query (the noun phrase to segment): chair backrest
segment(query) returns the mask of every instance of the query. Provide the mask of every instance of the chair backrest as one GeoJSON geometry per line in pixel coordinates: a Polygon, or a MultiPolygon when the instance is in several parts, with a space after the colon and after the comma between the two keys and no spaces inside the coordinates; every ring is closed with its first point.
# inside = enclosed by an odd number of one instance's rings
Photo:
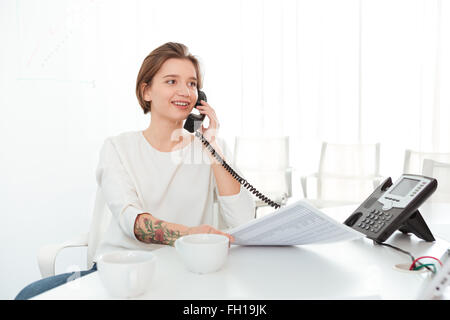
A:
{"type": "Polygon", "coordinates": [[[105,201],[102,193],[99,187],[97,189],[92,219],[89,231],[88,243],[87,256],[87,262],[88,268],[92,267],[96,251],[105,232],[111,220],[112,214],[107,205],[105,201]]]}
{"type": "Polygon", "coordinates": [[[344,177],[371,177],[379,175],[380,151],[380,144],[334,144],[323,142],[322,147],[318,173],[321,175],[326,175],[344,177]]]}
{"type": "Polygon", "coordinates": [[[380,152],[380,144],[334,144],[323,142],[322,146],[317,179],[317,198],[320,200],[341,202],[344,203],[358,203],[362,201],[372,192],[379,182],[380,152]]]}
{"type": "Polygon", "coordinates": [[[423,175],[435,178],[438,182],[438,186],[436,190],[433,194],[428,201],[435,202],[446,202],[450,203],[450,163],[445,163],[439,162],[429,159],[423,159],[423,168],[422,173],[423,175]]]}
{"type": "Polygon", "coordinates": [[[257,189],[275,201],[279,200],[283,196],[290,197],[292,193],[291,171],[289,165],[289,137],[286,136],[282,137],[236,137],[235,139],[233,163],[239,171],[241,171],[245,179],[257,189]]]}
{"type": "Polygon", "coordinates": [[[407,149],[405,152],[403,172],[406,174],[421,174],[423,167],[423,163],[424,159],[429,159],[445,163],[450,163],[450,153],[446,153],[424,152],[420,152],[407,149]]]}

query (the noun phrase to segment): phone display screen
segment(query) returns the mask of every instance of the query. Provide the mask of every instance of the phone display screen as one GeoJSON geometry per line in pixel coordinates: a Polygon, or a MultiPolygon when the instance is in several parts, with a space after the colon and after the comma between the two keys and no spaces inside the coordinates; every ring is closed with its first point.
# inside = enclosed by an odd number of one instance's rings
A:
{"type": "Polygon", "coordinates": [[[405,196],[421,181],[407,178],[403,178],[390,192],[391,194],[401,196],[405,196]]]}

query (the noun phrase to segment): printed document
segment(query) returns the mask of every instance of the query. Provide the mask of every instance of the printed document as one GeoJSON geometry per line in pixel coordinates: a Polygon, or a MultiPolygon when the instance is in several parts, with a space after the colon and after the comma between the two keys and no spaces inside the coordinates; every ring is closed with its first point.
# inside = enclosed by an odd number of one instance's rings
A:
{"type": "Polygon", "coordinates": [[[365,237],[365,235],[353,229],[342,223],[338,222],[311,205],[303,201],[298,201],[269,214],[228,231],[235,239],[234,245],[295,245],[320,244],[352,240],[365,237]]]}

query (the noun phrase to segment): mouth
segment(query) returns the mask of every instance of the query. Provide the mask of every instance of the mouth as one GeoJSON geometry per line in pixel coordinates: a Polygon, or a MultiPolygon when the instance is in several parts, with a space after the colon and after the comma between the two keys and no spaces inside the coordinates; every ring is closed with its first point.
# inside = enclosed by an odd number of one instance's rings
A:
{"type": "Polygon", "coordinates": [[[179,100],[175,101],[173,101],[170,103],[178,109],[183,110],[184,110],[188,109],[190,105],[189,101],[186,101],[179,100]]]}

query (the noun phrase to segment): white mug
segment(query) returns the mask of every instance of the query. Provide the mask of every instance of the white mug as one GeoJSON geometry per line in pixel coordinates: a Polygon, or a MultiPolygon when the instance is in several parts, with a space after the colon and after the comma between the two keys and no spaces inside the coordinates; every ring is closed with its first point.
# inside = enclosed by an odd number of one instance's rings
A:
{"type": "Polygon", "coordinates": [[[150,252],[134,250],[132,251],[117,251],[105,254],[99,257],[97,263],[97,267],[101,281],[106,289],[112,296],[120,298],[132,298],[140,295],[146,292],[149,288],[154,276],[156,265],[156,256],[150,252]]]}
{"type": "Polygon", "coordinates": [[[193,234],[178,238],[175,242],[175,247],[184,264],[189,271],[200,274],[208,273],[218,271],[225,263],[227,258],[229,247],[229,238],[223,235],[215,234],[193,234]]]}

